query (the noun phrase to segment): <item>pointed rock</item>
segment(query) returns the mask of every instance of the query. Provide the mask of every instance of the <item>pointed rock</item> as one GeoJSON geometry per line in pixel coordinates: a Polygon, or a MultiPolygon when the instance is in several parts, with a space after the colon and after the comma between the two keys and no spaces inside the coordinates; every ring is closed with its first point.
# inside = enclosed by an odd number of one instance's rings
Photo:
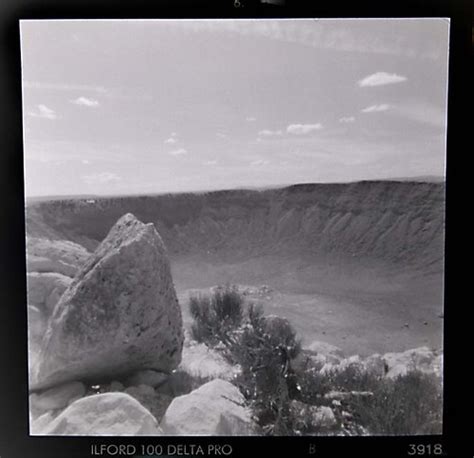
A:
{"type": "Polygon", "coordinates": [[[42,389],[73,380],[93,381],[110,380],[119,376],[126,376],[144,368],[169,373],[180,363],[183,343],[182,317],[173,283],[167,254],[163,243],[153,224],[144,224],[130,214],[125,214],[113,227],[107,236],[77,274],[59,301],[50,320],[30,386],[30,390],[42,389]]]}

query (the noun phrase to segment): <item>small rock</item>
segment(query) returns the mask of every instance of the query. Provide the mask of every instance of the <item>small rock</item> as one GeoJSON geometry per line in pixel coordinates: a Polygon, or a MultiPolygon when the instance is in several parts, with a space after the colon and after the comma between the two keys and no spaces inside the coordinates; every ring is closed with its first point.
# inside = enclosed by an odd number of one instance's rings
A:
{"type": "Polygon", "coordinates": [[[325,406],[321,406],[313,411],[312,417],[314,426],[318,426],[324,428],[329,428],[337,424],[337,421],[333,411],[330,407],[325,406]]]}

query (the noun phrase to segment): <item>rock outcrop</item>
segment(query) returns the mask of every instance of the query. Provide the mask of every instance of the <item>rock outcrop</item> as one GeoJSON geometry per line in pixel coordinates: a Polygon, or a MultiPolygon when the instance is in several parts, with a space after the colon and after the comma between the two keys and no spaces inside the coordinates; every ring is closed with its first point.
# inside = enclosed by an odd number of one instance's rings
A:
{"type": "Polygon", "coordinates": [[[76,243],[66,240],[52,240],[44,238],[27,237],[27,268],[28,272],[54,272],[73,277],[90,256],[90,253],[82,246],[76,243]]]}
{"type": "Polygon", "coordinates": [[[404,375],[415,370],[426,373],[433,373],[440,377],[442,373],[442,356],[439,352],[432,350],[427,347],[420,347],[415,349],[411,349],[400,353],[388,353],[383,356],[383,358],[386,364],[387,372],[386,376],[390,378],[396,378],[397,376],[404,375]]]}
{"type": "Polygon", "coordinates": [[[31,423],[30,430],[32,435],[50,435],[119,436],[152,435],[161,435],[157,421],[150,412],[131,396],[123,393],[107,393],[96,395],[88,396],[74,402],[65,410],[55,418],[48,412],[31,423]]]}
{"type": "Polygon", "coordinates": [[[424,347],[420,347],[402,352],[387,353],[383,355],[375,354],[364,359],[358,355],[354,355],[337,361],[327,362],[322,365],[318,371],[322,374],[328,374],[332,372],[339,372],[350,368],[361,373],[367,373],[371,375],[379,377],[396,378],[399,376],[403,376],[410,372],[417,371],[429,374],[434,374],[439,377],[442,375],[442,352],[424,347]]]}
{"type": "Polygon", "coordinates": [[[250,435],[255,434],[255,427],[251,418],[250,411],[244,406],[245,402],[244,397],[236,387],[227,381],[216,379],[203,385],[189,394],[177,397],[172,401],[163,418],[161,425],[165,435],[178,435],[229,436],[250,435]]]}
{"type": "Polygon", "coordinates": [[[128,376],[144,368],[168,373],[180,363],[183,340],[182,317],[171,276],[170,267],[165,247],[153,224],[143,224],[130,213],[119,219],[105,239],[76,275],[56,306],[45,336],[30,386],[32,390],[44,389],[67,381],[80,380],[92,381],[111,380],[118,376],[128,376]]]}

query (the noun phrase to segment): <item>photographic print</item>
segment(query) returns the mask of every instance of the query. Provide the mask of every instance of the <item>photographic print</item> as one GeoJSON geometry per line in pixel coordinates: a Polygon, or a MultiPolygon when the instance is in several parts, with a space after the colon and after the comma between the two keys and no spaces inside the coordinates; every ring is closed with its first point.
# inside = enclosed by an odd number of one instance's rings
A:
{"type": "Polygon", "coordinates": [[[24,20],[20,23],[22,72],[26,234],[30,436],[380,436],[433,435],[442,434],[446,111],[449,39],[449,19],[380,19],[138,20],[24,20]]]}

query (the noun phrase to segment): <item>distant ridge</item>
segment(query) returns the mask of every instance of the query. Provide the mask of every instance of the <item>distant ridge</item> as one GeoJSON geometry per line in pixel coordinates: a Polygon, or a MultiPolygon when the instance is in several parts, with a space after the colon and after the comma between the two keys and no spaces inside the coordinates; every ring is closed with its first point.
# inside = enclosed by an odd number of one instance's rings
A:
{"type": "Polygon", "coordinates": [[[428,175],[424,176],[404,177],[396,177],[385,180],[383,181],[404,181],[421,182],[436,183],[440,183],[445,182],[445,177],[443,176],[428,175]]]}
{"type": "Polygon", "coordinates": [[[114,194],[90,194],[60,195],[26,196],[26,204],[33,204],[38,202],[57,201],[79,200],[121,198],[130,197],[151,197],[181,195],[198,195],[216,193],[242,191],[257,191],[278,190],[291,189],[297,187],[307,187],[323,185],[339,185],[359,183],[400,182],[445,183],[445,176],[425,175],[427,176],[401,177],[395,177],[374,179],[347,181],[319,182],[308,182],[289,184],[262,186],[250,186],[231,188],[186,191],[166,192],[141,192],[125,194],[126,193],[114,194]]]}

